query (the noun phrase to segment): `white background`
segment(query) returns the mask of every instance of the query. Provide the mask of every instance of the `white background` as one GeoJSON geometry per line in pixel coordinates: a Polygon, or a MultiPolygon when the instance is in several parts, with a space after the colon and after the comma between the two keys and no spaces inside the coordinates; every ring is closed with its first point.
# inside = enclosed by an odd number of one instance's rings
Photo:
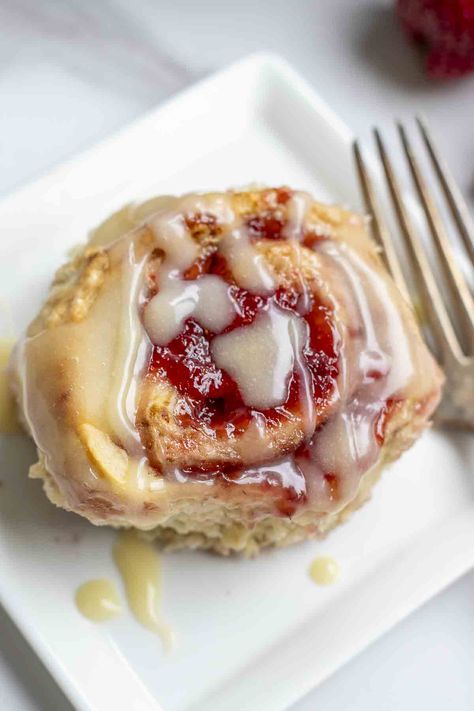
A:
{"type": "MultiPolygon", "coordinates": [[[[431,83],[423,77],[416,52],[407,44],[395,21],[390,0],[188,0],[1,0],[0,13],[0,193],[7,192],[107,134],[194,80],[253,50],[268,49],[284,54],[357,134],[367,138],[374,123],[390,131],[393,117],[409,120],[417,112],[425,113],[453,170],[470,201],[474,204],[474,76],[455,83],[431,83]]],[[[350,709],[354,711],[387,711],[420,709],[461,711],[474,709],[474,573],[469,574],[385,636],[292,709],[298,711],[350,709]]],[[[69,704],[8,619],[0,610],[0,710],[5,711],[71,711],[69,704]]]]}

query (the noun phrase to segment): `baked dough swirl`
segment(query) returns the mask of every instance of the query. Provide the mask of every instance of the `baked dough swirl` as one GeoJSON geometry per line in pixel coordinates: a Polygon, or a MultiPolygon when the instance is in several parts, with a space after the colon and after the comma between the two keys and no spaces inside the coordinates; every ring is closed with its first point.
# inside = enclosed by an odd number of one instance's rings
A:
{"type": "Polygon", "coordinates": [[[278,188],[157,198],[138,206],[126,206],[93,232],[87,245],[57,272],[46,303],[15,352],[16,390],[24,420],[38,448],[39,462],[31,468],[31,476],[43,478],[47,496],[58,505],[87,517],[92,523],[137,527],[159,537],[169,547],[210,548],[224,554],[237,550],[251,555],[267,545],[283,545],[325,533],[364,501],[384,465],[396,458],[421,434],[439,399],[443,376],[422,341],[412,313],[387,274],[366,229],[365,218],[337,207],[318,204],[307,193],[278,188]]]}

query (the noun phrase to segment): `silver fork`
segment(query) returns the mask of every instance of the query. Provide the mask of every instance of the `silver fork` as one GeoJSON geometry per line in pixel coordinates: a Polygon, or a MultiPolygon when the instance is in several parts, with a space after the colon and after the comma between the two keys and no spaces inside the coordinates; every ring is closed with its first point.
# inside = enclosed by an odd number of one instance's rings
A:
{"type": "MultiPolygon", "coordinates": [[[[398,131],[420,203],[423,209],[433,240],[436,254],[439,260],[449,288],[452,310],[464,336],[462,345],[446,307],[446,303],[422,241],[415,228],[404,200],[396,174],[379,131],[374,129],[375,140],[397,220],[406,245],[410,264],[420,288],[419,295],[423,312],[428,315],[428,323],[434,346],[435,355],[446,373],[446,382],[442,401],[437,413],[437,421],[442,425],[474,429],[474,301],[462,272],[458,266],[442,219],[404,128],[398,123],[398,131]]],[[[367,210],[371,214],[373,236],[382,249],[382,258],[403,295],[411,304],[410,294],[392,236],[382,215],[382,210],[358,142],[354,141],[353,149],[359,178],[367,210]]],[[[474,266],[474,226],[463,198],[446,166],[440,157],[425,123],[417,118],[418,126],[436,175],[456,226],[459,231],[470,264],[474,266]]]]}

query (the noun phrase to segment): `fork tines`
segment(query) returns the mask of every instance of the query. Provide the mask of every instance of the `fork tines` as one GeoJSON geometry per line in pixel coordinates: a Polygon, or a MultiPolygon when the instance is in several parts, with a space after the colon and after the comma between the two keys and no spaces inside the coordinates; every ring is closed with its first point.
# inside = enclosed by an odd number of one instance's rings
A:
{"type": "MultiPolygon", "coordinates": [[[[424,312],[428,313],[432,333],[438,353],[443,361],[464,363],[474,351],[474,301],[464,276],[456,261],[445,226],[406,131],[402,125],[398,123],[398,132],[420,203],[427,221],[441,266],[450,290],[452,309],[466,338],[468,354],[465,353],[449,315],[441,290],[422,241],[416,230],[393,165],[379,130],[374,129],[376,143],[394,210],[413,270],[420,284],[420,296],[424,312]]],[[[354,141],[354,152],[358,173],[366,206],[373,219],[373,234],[382,249],[386,265],[402,293],[409,301],[409,291],[391,234],[383,218],[383,213],[358,142],[354,141]]],[[[440,157],[425,123],[417,118],[417,124],[439,183],[463,242],[470,266],[474,265],[474,228],[465,202],[453,179],[440,157]]]]}

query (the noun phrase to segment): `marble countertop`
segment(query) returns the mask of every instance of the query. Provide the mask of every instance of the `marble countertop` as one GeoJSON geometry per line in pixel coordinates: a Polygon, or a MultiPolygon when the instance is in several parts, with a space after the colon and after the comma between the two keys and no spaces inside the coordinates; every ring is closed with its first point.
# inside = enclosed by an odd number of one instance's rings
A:
{"type": "MultiPolygon", "coordinates": [[[[241,0],[237,3],[214,0],[48,0],[4,0],[0,5],[0,166],[0,194],[4,194],[103,137],[198,78],[250,52],[263,49],[280,52],[301,72],[353,130],[366,139],[374,123],[390,130],[394,117],[410,120],[415,112],[427,114],[446,159],[473,207],[474,203],[474,76],[455,83],[431,83],[423,77],[417,54],[405,41],[394,20],[391,0],[241,0]]],[[[464,577],[366,650],[290,711],[350,709],[356,711],[415,709],[470,711],[474,706],[474,572],[464,577]]],[[[71,706],[4,613],[0,609],[0,708],[10,711],[71,711],[71,706]]]]}

